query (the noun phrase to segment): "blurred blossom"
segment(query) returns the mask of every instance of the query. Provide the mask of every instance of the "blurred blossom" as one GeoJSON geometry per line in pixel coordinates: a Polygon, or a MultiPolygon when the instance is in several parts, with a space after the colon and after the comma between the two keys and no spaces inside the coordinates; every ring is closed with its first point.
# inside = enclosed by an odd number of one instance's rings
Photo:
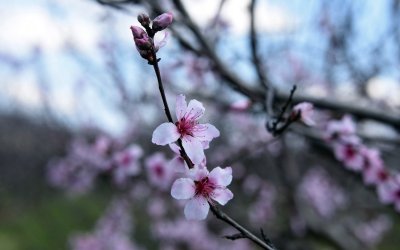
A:
{"type": "Polygon", "coordinates": [[[262,183],[262,180],[258,175],[250,174],[246,176],[243,182],[242,188],[243,186],[243,191],[249,195],[251,195],[255,193],[258,190],[262,183]]]}
{"type": "Polygon", "coordinates": [[[336,139],[340,138],[342,140],[346,141],[347,139],[352,137],[356,132],[356,125],[353,120],[350,116],[346,115],[340,120],[335,120],[331,121],[327,124],[324,137],[328,140],[336,139]]]}
{"type": "Polygon", "coordinates": [[[169,162],[165,157],[163,153],[158,152],[146,158],[145,163],[147,174],[150,184],[159,188],[162,190],[167,190],[171,184],[176,171],[172,167],[169,162]]]}
{"type": "Polygon", "coordinates": [[[55,187],[63,189],[67,191],[72,194],[80,194],[85,193],[91,189],[93,185],[98,173],[98,169],[91,167],[87,166],[78,160],[68,158],[64,159],[55,159],[49,162],[48,167],[48,171],[47,176],[50,184],[55,187]]]}
{"type": "Polygon", "coordinates": [[[95,228],[92,233],[88,234],[75,235],[70,240],[71,248],[75,250],[133,250],[138,249],[130,239],[130,236],[132,232],[132,219],[130,215],[130,207],[126,200],[121,199],[119,200],[114,200],[105,213],[99,220],[95,228]]]}
{"type": "Polygon", "coordinates": [[[363,222],[359,224],[352,228],[353,231],[357,238],[370,248],[375,248],[381,241],[385,235],[392,227],[392,222],[388,216],[381,215],[367,222],[363,222]]]}
{"type": "Polygon", "coordinates": [[[306,102],[302,102],[293,107],[293,112],[292,116],[297,116],[297,114],[300,114],[300,118],[302,122],[309,126],[313,126],[316,124],[314,120],[314,109],[313,104],[306,102]]]}
{"type": "MultiPolygon", "coordinates": [[[[157,222],[153,227],[153,233],[162,243],[167,242],[175,247],[166,249],[182,249],[182,245],[183,245],[192,250],[208,250],[212,249],[225,250],[243,250],[252,249],[248,241],[241,240],[235,241],[227,241],[220,236],[209,230],[205,222],[201,221],[190,221],[182,219],[174,221],[157,222]]],[[[231,235],[235,233],[230,229],[224,231],[222,235],[231,235]]]]}
{"type": "Polygon", "coordinates": [[[149,201],[147,210],[149,214],[153,219],[160,218],[165,215],[165,214],[167,210],[167,205],[165,201],[161,198],[157,197],[155,197],[150,200],[149,201]]]}
{"type": "Polygon", "coordinates": [[[114,154],[113,158],[115,163],[115,167],[113,170],[114,181],[119,185],[124,185],[130,177],[135,176],[139,174],[141,170],[139,160],[143,156],[143,151],[140,146],[136,145],[137,144],[132,144],[127,148],[121,151],[114,154]]]}
{"type": "Polygon", "coordinates": [[[338,143],[334,143],[334,152],[337,159],[342,162],[349,169],[355,171],[361,171],[363,167],[364,163],[364,156],[361,154],[360,149],[361,146],[357,143],[351,142],[347,142],[343,143],[339,142],[338,143]]]}
{"type": "Polygon", "coordinates": [[[345,194],[341,188],[330,178],[328,173],[324,170],[319,168],[314,168],[309,170],[303,178],[300,184],[299,189],[299,195],[309,201],[321,216],[329,218],[333,216],[339,209],[343,208],[347,203],[347,198],[345,194]]]}
{"type": "Polygon", "coordinates": [[[275,187],[268,183],[263,182],[261,187],[257,198],[255,203],[251,204],[250,208],[248,209],[248,213],[249,219],[253,227],[263,227],[274,217],[275,213],[274,204],[276,200],[276,192],[275,187]]]}

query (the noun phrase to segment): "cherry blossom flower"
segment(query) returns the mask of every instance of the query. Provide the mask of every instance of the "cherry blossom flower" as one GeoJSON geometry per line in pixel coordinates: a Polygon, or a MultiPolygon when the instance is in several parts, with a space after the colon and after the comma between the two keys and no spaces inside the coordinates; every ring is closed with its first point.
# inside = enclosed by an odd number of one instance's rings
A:
{"type": "Polygon", "coordinates": [[[356,125],[351,117],[352,116],[345,115],[341,120],[337,120],[331,121],[327,124],[326,128],[325,135],[324,137],[328,140],[331,140],[336,138],[340,138],[341,140],[345,140],[350,137],[354,136],[356,132],[356,125]]]}
{"type": "Polygon", "coordinates": [[[210,173],[206,168],[200,169],[198,168],[190,169],[188,175],[189,178],[179,178],[174,183],[171,190],[171,195],[176,199],[189,199],[185,206],[184,211],[185,216],[187,219],[198,220],[202,220],[206,218],[209,210],[209,202],[213,204],[213,200],[217,201],[219,204],[224,205],[233,198],[233,193],[225,187],[230,184],[232,180],[232,170],[230,166],[223,169],[219,167],[215,167],[210,173]]]}
{"type": "Polygon", "coordinates": [[[383,204],[389,204],[393,203],[395,205],[395,209],[400,212],[400,174],[396,174],[396,175],[388,177],[382,182],[377,185],[377,191],[379,199],[383,204]]]}
{"type": "Polygon", "coordinates": [[[297,115],[299,112],[300,114],[300,118],[302,122],[309,126],[313,126],[316,124],[313,118],[314,114],[314,109],[313,104],[312,104],[308,102],[304,102],[297,104],[293,109],[294,114],[297,115]]]}
{"type": "Polygon", "coordinates": [[[336,158],[344,163],[345,166],[354,171],[358,171],[362,170],[364,163],[364,157],[360,152],[360,147],[357,143],[353,143],[348,142],[344,143],[335,143],[334,146],[334,150],[336,158]]]}
{"type": "Polygon", "coordinates": [[[140,169],[139,160],[143,154],[143,150],[137,145],[133,144],[126,149],[120,152],[115,153],[113,158],[116,166],[114,170],[114,179],[117,184],[123,184],[130,176],[134,176],[140,173],[140,169]]]}
{"type": "Polygon", "coordinates": [[[199,101],[195,100],[191,100],[187,106],[187,104],[184,95],[178,95],[176,99],[176,115],[178,120],[175,124],[171,123],[164,123],[158,126],[153,133],[152,142],[158,145],[166,145],[175,142],[179,139],[182,139],[183,146],[187,154],[194,164],[200,164],[205,157],[204,152],[204,147],[207,147],[209,142],[214,138],[220,135],[219,131],[212,125],[207,123],[205,124],[199,124],[198,120],[203,116],[205,109],[199,101]]]}
{"type": "Polygon", "coordinates": [[[157,187],[158,187],[163,190],[166,190],[172,182],[175,172],[173,168],[169,165],[167,160],[164,155],[165,154],[160,153],[156,153],[149,157],[145,160],[145,164],[147,171],[147,175],[150,183],[157,187]]]}
{"type": "Polygon", "coordinates": [[[318,213],[320,215],[326,218],[330,218],[338,211],[343,208],[347,205],[348,199],[345,193],[342,188],[335,183],[329,176],[327,172],[321,168],[313,168],[308,171],[301,182],[298,191],[298,195],[310,203],[318,213]]]}

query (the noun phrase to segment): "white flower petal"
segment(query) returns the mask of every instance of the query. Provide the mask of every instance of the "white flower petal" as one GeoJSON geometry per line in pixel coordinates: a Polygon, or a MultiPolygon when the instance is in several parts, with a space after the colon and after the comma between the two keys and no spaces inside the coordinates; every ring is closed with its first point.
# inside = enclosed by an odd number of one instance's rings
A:
{"type": "Polygon", "coordinates": [[[187,104],[184,95],[181,94],[176,97],[176,116],[178,120],[182,120],[180,119],[184,117],[187,108],[187,104]]]}
{"type": "Polygon", "coordinates": [[[230,200],[233,198],[233,194],[229,189],[225,188],[218,188],[214,190],[211,195],[213,199],[219,203],[219,204],[224,205],[230,200]]]}
{"type": "Polygon", "coordinates": [[[153,143],[159,145],[164,145],[175,142],[179,139],[180,135],[176,127],[173,123],[163,123],[156,128],[153,133],[152,140],[153,143]]]}
{"type": "Polygon", "coordinates": [[[209,174],[208,170],[205,168],[200,168],[195,166],[194,168],[190,169],[187,172],[187,176],[193,180],[195,181],[199,181],[203,179],[204,178],[206,178],[209,174]]]}
{"type": "Polygon", "coordinates": [[[202,104],[202,103],[194,99],[190,101],[186,110],[185,117],[188,120],[198,120],[204,114],[205,110],[205,109],[202,104]]]}
{"type": "Polygon", "coordinates": [[[192,179],[186,178],[179,178],[181,179],[177,179],[173,184],[171,190],[171,194],[173,198],[178,199],[189,199],[193,197],[195,193],[195,185],[192,179]]]}
{"type": "Polygon", "coordinates": [[[203,146],[201,142],[195,138],[191,136],[185,136],[182,140],[183,146],[185,150],[185,151],[191,160],[195,165],[199,165],[203,160],[205,156],[204,153],[203,146]]]}
{"type": "Polygon", "coordinates": [[[209,209],[209,205],[207,201],[204,197],[200,196],[198,196],[188,201],[188,202],[185,206],[184,211],[185,217],[190,220],[204,220],[207,216],[209,209]]]}
{"type": "Polygon", "coordinates": [[[217,185],[225,187],[231,183],[232,179],[232,171],[231,167],[227,167],[223,169],[220,167],[216,167],[211,171],[209,175],[209,179],[213,181],[217,185]]]}
{"type": "Polygon", "coordinates": [[[216,127],[212,125],[207,123],[208,124],[198,124],[194,127],[193,132],[194,137],[198,138],[201,141],[211,141],[212,139],[220,136],[220,132],[219,131],[216,127]]]}

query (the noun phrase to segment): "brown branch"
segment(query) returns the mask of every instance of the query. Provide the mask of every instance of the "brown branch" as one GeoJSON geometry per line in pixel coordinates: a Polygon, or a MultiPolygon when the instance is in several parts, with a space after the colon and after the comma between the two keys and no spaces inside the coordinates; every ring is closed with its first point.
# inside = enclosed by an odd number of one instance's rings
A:
{"type": "Polygon", "coordinates": [[[240,232],[240,234],[249,239],[264,249],[271,250],[277,250],[273,246],[264,241],[259,238],[242,226],[241,225],[226,214],[216,206],[212,204],[210,204],[211,211],[212,211],[217,218],[225,222],[235,228],[240,232]]]}

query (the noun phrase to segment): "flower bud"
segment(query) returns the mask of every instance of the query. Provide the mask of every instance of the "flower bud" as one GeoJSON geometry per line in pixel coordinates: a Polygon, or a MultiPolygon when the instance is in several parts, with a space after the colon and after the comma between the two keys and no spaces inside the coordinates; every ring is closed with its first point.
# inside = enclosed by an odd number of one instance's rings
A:
{"type": "Polygon", "coordinates": [[[168,13],[164,13],[158,16],[153,20],[153,24],[152,27],[155,32],[160,31],[166,28],[172,23],[173,19],[173,14],[169,12],[168,13]]]}
{"type": "Polygon", "coordinates": [[[150,24],[150,18],[146,13],[142,13],[138,15],[137,19],[142,26],[145,27],[149,26],[150,24]]]}
{"type": "Polygon", "coordinates": [[[146,34],[146,32],[141,28],[137,26],[131,26],[130,28],[132,32],[133,36],[135,39],[138,38],[143,38],[146,34]]]}
{"type": "Polygon", "coordinates": [[[151,49],[153,43],[151,38],[147,36],[147,34],[142,38],[135,38],[134,40],[137,47],[142,50],[146,50],[151,49]]]}

